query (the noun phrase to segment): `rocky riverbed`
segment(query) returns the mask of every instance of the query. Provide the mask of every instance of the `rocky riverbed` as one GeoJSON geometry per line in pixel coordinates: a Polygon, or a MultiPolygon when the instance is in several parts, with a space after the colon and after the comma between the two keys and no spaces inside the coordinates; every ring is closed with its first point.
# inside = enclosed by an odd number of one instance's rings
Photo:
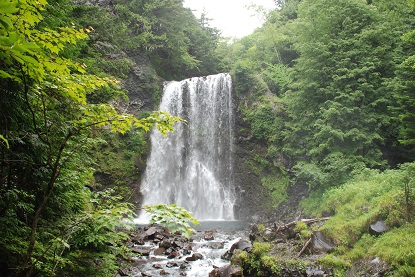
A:
{"type": "MultiPolygon", "coordinates": [[[[247,277],[266,276],[335,276],[333,269],[320,266],[317,260],[333,250],[334,244],[317,231],[313,232],[308,240],[304,240],[299,234],[295,227],[298,222],[291,222],[283,225],[267,224],[251,225],[244,228],[230,229],[207,228],[199,231],[190,238],[170,233],[166,228],[159,226],[151,226],[139,227],[130,232],[130,238],[127,245],[133,254],[130,259],[120,261],[123,266],[119,271],[116,277],[127,276],[159,276],[226,277],[234,277],[243,276],[247,277]]],[[[345,272],[346,276],[384,276],[391,267],[377,257],[372,260],[360,261],[353,265],[345,272]]],[[[322,224],[323,219],[304,219],[300,222],[307,224],[322,224]]]]}
{"type": "MultiPolygon", "coordinates": [[[[119,271],[117,276],[189,276],[200,277],[208,276],[214,269],[228,267],[231,262],[223,257],[226,252],[236,243],[241,240],[247,240],[249,233],[245,230],[220,230],[214,229],[200,230],[190,238],[187,238],[178,234],[171,234],[166,228],[159,226],[147,226],[145,227],[139,227],[130,233],[131,237],[127,244],[133,254],[134,254],[129,261],[123,261],[124,266],[119,271]]],[[[243,276],[241,275],[228,275],[231,276],[243,276]]],[[[239,270],[242,275],[241,269],[239,270]]]]}

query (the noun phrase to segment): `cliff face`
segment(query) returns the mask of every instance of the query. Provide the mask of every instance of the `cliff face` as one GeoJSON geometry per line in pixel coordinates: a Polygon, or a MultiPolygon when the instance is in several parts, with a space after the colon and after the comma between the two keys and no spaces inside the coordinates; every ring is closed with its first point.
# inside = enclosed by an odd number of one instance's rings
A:
{"type": "Polygon", "coordinates": [[[137,53],[128,54],[128,58],[133,64],[129,74],[128,78],[122,81],[122,86],[127,92],[128,98],[128,102],[123,104],[127,112],[137,116],[144,111],[152,111],[157,109],[162,92],[162,88],[164,80],[157,75],[150,61],[147,57],[145,53],[135,52],[137,53]]]}
{"type": "MultiPolygon", "coordinates": [[[[269,204],[267,198],[267,194],[262,187],[260,175],[256,174],[250,166],[249,161],[255,153],[266,151],[266,146],[263,146],[249,135],[249,125],[244,122],[241,112],[237,110],[235,121],[235,151],[234,155],[235,167],[234,178],[236,187],[235,190],[237,198],[234,210],[236,219],[241,219],[258,220],[267,216],[269,212],[269,204]]],[[[123,87],[128,93],[128,102],[123,103],[123,108],[129,112],[138,116],[143,111],[149,111],[157,109],[162,92],[164,82],[161,77],[157,76],[150,62],[143,53],[135,53],[128,58],[135,63],[134,64],[128,78],[122,82],[123,87]]],[[[129,186],[137,193],[132,199],[138,207],[141,203],[139,191],[139,178],[129,186]]],[[[141,176],[145,169],[146,157],[142,157],[142,162],[135,164],[141,176]]],[[[236,107],[239,106],[239,99],[235,97],[236,107]]]]}

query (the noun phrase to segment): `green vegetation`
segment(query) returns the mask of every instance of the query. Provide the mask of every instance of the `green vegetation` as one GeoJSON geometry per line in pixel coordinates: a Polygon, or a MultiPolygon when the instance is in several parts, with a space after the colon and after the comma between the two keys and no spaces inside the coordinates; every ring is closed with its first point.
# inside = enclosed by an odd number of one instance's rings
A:
{"type": "Polygon", "coordinates": [[[320,216],[324,214],[333,214],[332,218],[319,229],[337,244],[335,252],[319,260],[323,265],[336,268],[339,276],[355,261],[378,257],[388,262],[395,267],[398,276],[409,276],[413,273],[415,269],[412,250],[415,242],[413,216],[415,212],[415,205],[413,191],[415,182],[415,163],[408,163],[398,169],[381,172],[373,170],[367,170],[342,186],[326,191],[322,198],[316,194],[303,202],[306,211],[316,216],[320,216]],[[391,230],[378,237],[370,236],[368,232],[370,224],[374,224],[377,220],[383,220],[391,230]],[[403,189],[410,183],[409,196],[403,189]],[[403,273],[407,271],[409,275],[403,273]]]}
{"type": "MultiPolygon", "coordinates": [[[[319,229],[337,244],[335,252],[320,259],[322,265],[333,267],[340,276],[356,261],[379,257],[393,266],[392,270],[399,276],[412,276],[415,270],[414,258],[415,170],[415,116],[415,74],[415,0],[338,0],[293,0],[275,1],[280,7],[265,14],[266,22],[249,36],[229,42],[221,38],[218,30],[209,26],[209,19],[205,13],[197,20],[181,0],[126,0],[100,1],[99,5],[63,0],[7,0],[0,3],[0,254],[0,276],[112,276],[117,268],[116,257],[126,255],[123,245],[124,233],[114,231],[133,215],[131,205],[123,201],[131,194],[128,187],[139,179],[147,151],[145,132],[155,125],[164,134],[172,130],[172,125],[182,120],[161,112],[137,111],[134,116],[126,112],[128,86],[139,94],[154,100],[160,98],[160,82],[226,71],[232,74],[240,111],[246,124],[243,134],[254,146],[246,162],[261,182],[260,193],[268,198],[260,207],[271,211],[287,199],[287,189],[291,183],[307,184],[312,195],[301,204],[308,213],[317,216],[333,216],[319,229]],[[381,219],[392,229],[382,235],[373,238],[367,234],[368,226],[381,219]]],[[[273,246],[255,243],[252,254],[241,253],[239,259],[246,272],[259,275],[277,274],[282,266],[301,266],[297,262],[283,261],[268,253],[273,246]]],[[[168,223],[176,213],[176,227],[189,235],[192,216],[176,206],[147,207],[153,213],[153,222],[168,223]]],[[[303,241],[310,237],[310,229],[300,223],[295,227],[303,241]]]]}
{"type": "MultiPolygon", "coordinates": [[[[173,124],[183,120],[162,112],[149,112],[139,118],[130,114],[119,112],[114,104],[120,97],[125,99],[125,92],[118,87],[120,82],[113,77],[124,78],[130,73],[133,65],[121,52],[127,48],[119,48],[121,37],[111,39],[109,35],[94,31],[94,27],[78,28],[73,22],[80,22],[71,16],[77,15],[81,6],[73,6],[64,0],[51,0],[51,6],[44,0],[4,1],[0,3],[0,132],[1,136],[0,175],[0,276],[114,276],[117,269],[116,259],[129,253],[123,242],[129,236],[118,229],[127,227],[134,214],[132,205],[123,200],[126,178],[135,175],[133,164],[145,151],[143,132],[154,126],[163,134],[173,130],[173,124]],[[94,179],[95,169],[101,170],[111,176],[110,188],[105,188],[94,179]],[[99,35],[108,35],[105,40],[99,35]]],[[[93,11],[105,18],[114,11],[98,8],[93,11]]],[[[119,30],[108,28],[104,30],[125,36],[120,25],[113,24],[119,30]]],[[[176,58],[180,59],[189,54],[185,51],[177,54],[176,58]]]]}
{"type": "MultiPolygon", "coordinates": [[[[308,184],[311,196],[301,204],[307,213],[316,216],[333,216],[319,229],[337,244],[335,252],[321,259],[321,264],[336,268],[336,274],[340,276],[357,261],[378,257],[394,266],[391,270],[399,276],[413,276],[412,243],[415,199],[414,192],[414,105],[414,82],[415,2],[403,0],[394,1],[378,0],[368,1],[288,0],[276,2],[280,8],[268,12],[263,26],[250,35],[218,49],[226,57],[221,65],[232,74],[244,120],[250,127],[245,129],[244,135],[259,145],[254,148],[247,163],[255,174],[261,178],[265,191],[280,203],[284,196],[289,183],[308,184]],[[367,236],[369,226],[378,220],[384,220],[391,230],[378,237],[367,236]],[[283,181],[286,175],[290,182],[283,181]]],[[[310,231],[304,226],[297,226],[296,230],[304,240],[310,236],[310,231]]]]}
{"type": "Polygon", "coordinates": [[[178,232],[189,238],[192,234],[196,232],[191,226],[199,224],[196,218],[195,218],[186,210],[180,207],[175,204],[159,204],[155,205],[144,206],[144,210],[150,214],[150,224],[160,224],[168,228],[172,232],[178,232]]]}
{"type": "Polygon", "coordinates": [[[273,245],[269,243],[254,242],[251,253],[248,253],[244,251],[240,252],[234,260],[233,263],[239,263],[244,270],[244,271],[251,275],[256,276],[283,276],[281,275],[292,271],[305,273],[305,269],[306,263],[296,260],[282,259],[268,253],[273,249],[273,245]]]}

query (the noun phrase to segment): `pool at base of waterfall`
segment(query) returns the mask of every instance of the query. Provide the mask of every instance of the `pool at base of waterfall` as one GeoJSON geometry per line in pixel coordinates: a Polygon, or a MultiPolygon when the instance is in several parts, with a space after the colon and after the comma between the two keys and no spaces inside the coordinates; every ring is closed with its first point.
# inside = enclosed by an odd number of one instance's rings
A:
{"type": "Polygon", "coordinates": [[[195,226],[197,233],[188,240],[180,236],[174,235],[167,235],[150,227],[137,227],[143,229],[145,235],[136,236],[146,238],[144,241],[136,240],[140,245],[133,246],[133,252],[141,254],[134,259],[133,264],[136,269],[134,276],[180,276],[207,277],[212,270],[216,267],[222,267],[231,263],[221,257],[239,240],[247,238],[249,224],[242,221],[202,221],[199,225],[195,226]]]}

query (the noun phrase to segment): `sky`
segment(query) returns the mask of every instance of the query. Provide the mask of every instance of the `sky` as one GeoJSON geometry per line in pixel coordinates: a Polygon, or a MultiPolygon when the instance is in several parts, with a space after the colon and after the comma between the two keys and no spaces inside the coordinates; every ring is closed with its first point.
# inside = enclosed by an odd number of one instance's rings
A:
{"type": "Polygon", "coordinates": [[[220,29],[222,32],[222,36],[227,37],[235,37],[239,38],[247,35],[253,32],[255,28],[261,26],[262,22],[259,16],[251,16],[256,13],[252,10],[248,10],[245,6],[248,6],[253,3],[257,5],[260,5],[268,9],[275,9],[275,5],[274,0],[184,0],[184,6],[192,9],[198,19],[204,8],[208,18],[212,19],[211,26],[220,29]]]}

